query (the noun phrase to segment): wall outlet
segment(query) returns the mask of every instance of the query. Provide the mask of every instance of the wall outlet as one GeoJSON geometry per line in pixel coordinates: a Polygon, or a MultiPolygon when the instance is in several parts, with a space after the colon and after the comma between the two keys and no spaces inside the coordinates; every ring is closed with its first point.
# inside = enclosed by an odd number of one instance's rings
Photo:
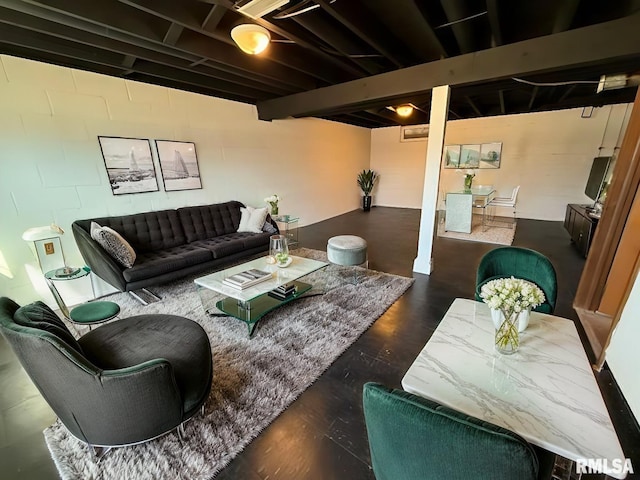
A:
{"type": "Polygon", "coordinates": [[[49,242],[44,244],[44,250],[46,255],[51,255],[55,253],[55,251],[53,242],[49,242]]]}

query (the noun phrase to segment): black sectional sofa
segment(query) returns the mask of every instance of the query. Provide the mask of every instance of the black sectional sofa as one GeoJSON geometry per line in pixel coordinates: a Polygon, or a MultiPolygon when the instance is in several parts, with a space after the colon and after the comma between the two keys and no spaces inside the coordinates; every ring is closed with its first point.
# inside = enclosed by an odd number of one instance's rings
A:
{"type": "MultiPolygon", "coordinates": [[[[192,273],[224,266],[268,250],[269,238],[273,231],[258,233],[238,232],[243,204],[236,200],[224,203],[142,213],[130,215],[107,217],[75,221],[72,225],[74,237],[84,260],[94,273],[120,291],[131,291],[167,282],[192,273]],[[111,228],[123,236],[136,252],[136,260],[131,268],[124,267],[108,254],[90,235],[91,221],[111,228]]],[[[277,224],[269,219],[270,223],[277,232],[277,224]]]]}

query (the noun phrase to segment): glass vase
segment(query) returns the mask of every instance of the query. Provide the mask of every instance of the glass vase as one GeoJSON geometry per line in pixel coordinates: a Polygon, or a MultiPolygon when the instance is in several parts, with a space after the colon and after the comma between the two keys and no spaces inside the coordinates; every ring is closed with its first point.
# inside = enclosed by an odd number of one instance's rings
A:
{"type": "Polygon", "coordinates": [[[271,203],[270,206],[270,212],[271,216],[275,216],[278,215],[279,211],[278,205],[273,203],[271,203]]]}
{"type": "Polygon", "coordinates": [[[509,355],[515,353],[519,347],[519,334],[518,330],[519,314],[514,312],[510,313],[503,312],[504,318],[503,320],[495,330],[495,347],[498,352],[502,354],[509,355]]]}
{"type": "Polygon", "coordinates": [[[466,175],[464,181],[464,188],[466,192],[470,192],[471,190],[473,179],[473,177],[469,175],[466,175]]]}
{"type": "Polygon", "coordinates": [[[287,239],[284,235],[272,235],[270,238],[270,247],[269,254],[274,260],[277,266],[286,266],[289,261],[289,253],[287,239]]]}

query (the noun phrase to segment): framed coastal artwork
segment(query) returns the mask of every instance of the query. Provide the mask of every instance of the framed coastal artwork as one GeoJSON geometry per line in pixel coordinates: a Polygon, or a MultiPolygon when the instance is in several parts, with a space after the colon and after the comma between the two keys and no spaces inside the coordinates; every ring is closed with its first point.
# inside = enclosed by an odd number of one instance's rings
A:
{"type": "Polygon", "coordinates": [[[495,142],[493,143],[487,143],[481,145],[480,156],[479,168],[500,168],[502,142],[495,142]]]}
{"type": "Polygon", "coordinates": [[[461,149],[460,160],[458,168],[467,169],[479,168],[480,152],[480,144],[462,144],[461,149]]]}
{"type": "Polygon", "coordinates": [[[172,141],[164,140],[155,140],[165,192],[172,191],[201,189],[202,187],[196,152],[195,144],[191,142],[172,141]]]}
{"type": "Polygon", "coordinates": [[[443,150],[443,160],[445,168],[459,168],[461,145],[446,145],[443,150]]]}
{"type": "Polygon", "coordinates": [[[98,136],[99,142],[113,195],[118,195],[151,192],[159,190],[151,149],[150,141],[146,139],[116,137],[98,136]]]}
{"type": "Polygon", "coordinates": [[[443,152],[443,160],[445,168],[467,169],[486,168],[500,168],[502,146],[502,142],[491,142],[493,143],[477,144],[445,145],[443,152]]]}

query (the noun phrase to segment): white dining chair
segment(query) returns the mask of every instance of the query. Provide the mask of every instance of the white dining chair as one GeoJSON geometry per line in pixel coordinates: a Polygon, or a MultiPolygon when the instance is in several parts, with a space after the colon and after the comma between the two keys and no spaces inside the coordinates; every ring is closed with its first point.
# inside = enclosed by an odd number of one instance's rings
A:
{"type": "MultiPolygon", "coordinates": [[[[488,204],[489,207],[497,207],[512,208],[513,212],[513,222],[509,223],[511,228],[515,228],[516,220],[516,208],[517,198],[520,187],[520,184],[514,188],[510,197],[494,197],[488,204]]],[[[494,226],[503,226],[501,225],[491,225],[494,226]]]]}

